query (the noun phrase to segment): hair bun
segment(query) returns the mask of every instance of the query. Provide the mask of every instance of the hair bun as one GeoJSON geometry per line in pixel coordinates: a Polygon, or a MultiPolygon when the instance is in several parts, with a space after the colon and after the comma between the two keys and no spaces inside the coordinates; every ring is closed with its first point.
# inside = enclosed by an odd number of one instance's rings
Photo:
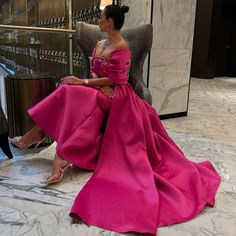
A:
{"type": "Polygon", "coordinates": [[[127,13],[129,11],[129,7],[128,6],[124,6],[124,4],[121,8],[121,9],[123,13],[127,13]]]}

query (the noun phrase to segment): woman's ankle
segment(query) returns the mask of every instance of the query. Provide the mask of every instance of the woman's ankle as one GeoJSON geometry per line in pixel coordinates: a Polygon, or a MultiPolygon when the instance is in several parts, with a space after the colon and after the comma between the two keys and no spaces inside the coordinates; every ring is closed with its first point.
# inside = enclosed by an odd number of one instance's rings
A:
{"type": "Polygon", "coordinates": [[[36,126],[35,126],[28,132],[35,136],[42,138],[41,139],[45,137],[46,135],[46,134],[40,127],[36,126]]]}

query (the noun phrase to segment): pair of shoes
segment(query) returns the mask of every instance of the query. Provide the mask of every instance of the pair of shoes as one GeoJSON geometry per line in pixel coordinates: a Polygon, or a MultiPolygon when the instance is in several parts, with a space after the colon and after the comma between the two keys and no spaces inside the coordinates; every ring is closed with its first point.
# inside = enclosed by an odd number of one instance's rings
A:
{"type": "Polygon", "coordinates": [[[48,185],[55,183],[57,183],[61,181],[64,175],[65,170],[70,167],[71,173],[71,181],[72,179],[72,169],[73,165],[70,163],[66,164],[63,168],[60,169],[61,172],[59,177],[55,179],[50,180],[50,178],[53,176],[50,176],[44,180],[39,183],[43,184],[48,185]]]}
{"type": "Polygon", "coordinates": [[[3,133],[5,134],[1,134],[0,137],[0,147],[5,154],[8,158],[8,159],[12,159],[13,157],[11,150],[9,146],[8,135],[8,133],[3,133]]]}
{"type": "Polygon", "coordinates": [[[10,140],[13,145],[19,148],[25,150],[23,149],[27,149],[33,145],[35,145],[34,150],[42,143],[44,142],[45,138],[45,137],[42,139],[38,141],[34,141],[30,143],[27,145],[22,145],[21,142],[22,136],[18,136],[16,137],[15,137],[10,140]]]}

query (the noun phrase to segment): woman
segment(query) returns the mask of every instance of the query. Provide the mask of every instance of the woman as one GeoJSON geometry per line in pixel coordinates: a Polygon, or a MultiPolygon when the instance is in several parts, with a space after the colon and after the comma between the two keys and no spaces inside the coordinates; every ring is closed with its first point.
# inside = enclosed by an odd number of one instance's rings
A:
{"type": "Polygon", "coordinates": [[[95,170],[93,175],[80,192],[76,198],[70,213],[71,217],[76,218],[80,217],[85,223],[120,232],[129,232],[133,231],[143,233],[156,234],[157,227],[185,221],[191,219],[202,211],[205,205],[213,206],[216,192],[221,179],[210,162],[195,163],[187,159],[182,152],[170,138],[162,125],[156,112],[151,106],[137,96],[128,82],[128,72],[130,64],[130,53],[127,43],[120,34],[120,30],[124,22],[124,13],[128,12],[128,7],[121,7],[110,5],[105,8],[99,23],[100,31],[108,33],[108,39],[98,42],[91,58],[91,80],[82,80],[73,76],[63,78],[63,85],[48,97],[28,111],[38,125],[27,134],[19,141],[13,140],[14,144],[24,148],[34,142],[39,142],[44,136],[43,130],[49,134],[57,143],[56,153],[51,176],[45,183],[49,184],[61,180],[64,169],[71,164],[90,170],[95,170]],[[105,122],[105,132],[100,131],[105,122]]]}

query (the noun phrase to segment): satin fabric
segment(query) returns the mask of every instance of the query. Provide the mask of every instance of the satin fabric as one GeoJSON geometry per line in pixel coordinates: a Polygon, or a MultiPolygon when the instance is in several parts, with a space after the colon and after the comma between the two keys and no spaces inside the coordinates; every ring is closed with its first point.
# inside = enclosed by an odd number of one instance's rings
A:
{"type": "Polygon", "coordinates": [[[63,158],[80,167],[94,171],[93,175],[78,194],[71,209],[70,216],[75,218],[79,217],[88,224],[119,232],[134,232],[156,234],[158,227],[186,221],[198,215],[206,205],[213,207],[215,202],[215,195],[220,182],[220,177],[209,161],[195,163],[187,159],[183,153],[168,135],[155,110],[147,103],[136,95],[128,82],[128,71],[130,64],[130,50],[117,50],[112,53],[109,62],[97,56],[94,50],[91,60],[91,73],[95,73],[100,77],[107,76],[114,85],[115,98],[111,99],[104,95],[97,89],[82,86],[68,85],[63,85],[41,102],[29,110],[29,113],[38,125],[57,141],[57,152],[63,158]]]}

